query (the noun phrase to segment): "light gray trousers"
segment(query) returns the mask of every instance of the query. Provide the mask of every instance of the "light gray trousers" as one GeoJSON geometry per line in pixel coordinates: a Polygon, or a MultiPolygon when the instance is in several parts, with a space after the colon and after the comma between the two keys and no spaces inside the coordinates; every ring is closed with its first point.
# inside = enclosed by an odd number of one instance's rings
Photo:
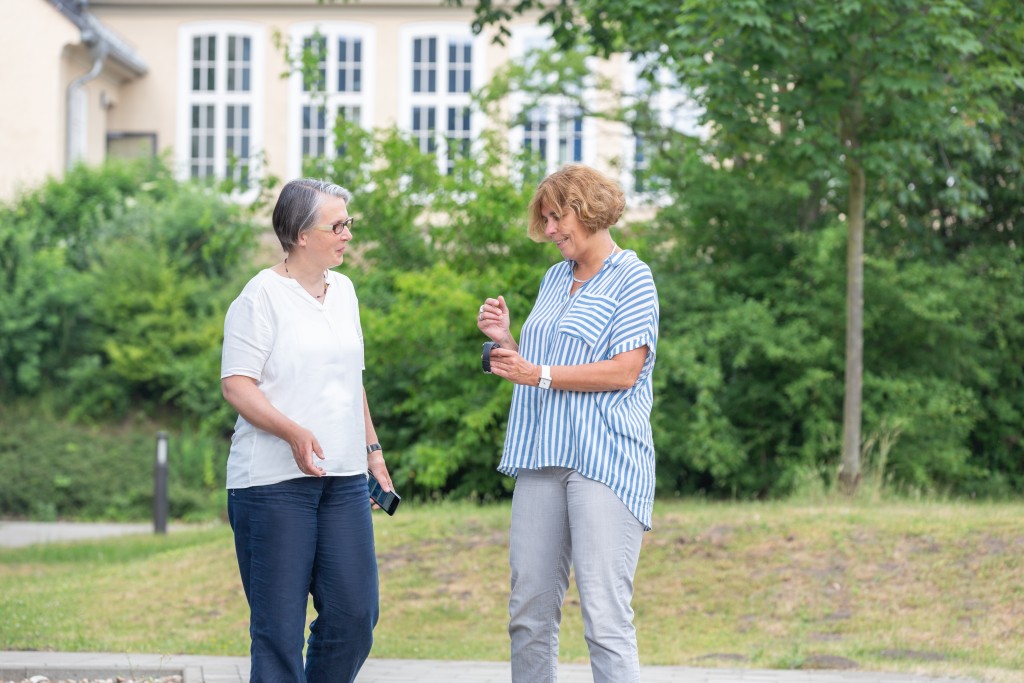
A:
{"type": "Polygon", "coordinates": [[[510,539],[511,595],[509,601],[512,683],[557,683],[559,636],[562,603],[569,584],[570,567],[574,567],[594,683],[640,683],[639,662],[632,607],[633,580],[639,557],[644,527],[606,485],[584,477],[573,469],[553,468],[534,470],[519,469],[513,497],[510,539]]]}

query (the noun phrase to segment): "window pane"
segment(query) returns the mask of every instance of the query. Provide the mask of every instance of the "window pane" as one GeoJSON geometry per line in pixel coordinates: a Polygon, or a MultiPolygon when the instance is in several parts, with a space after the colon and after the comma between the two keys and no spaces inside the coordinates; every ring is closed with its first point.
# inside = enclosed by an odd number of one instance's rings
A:
{"type": "Polygon", "coordinates": [[[414,38],[414,54],[412,67],[413,75],[413,92],[425,92],[432,93],[437,92],[437,38],[414,38]]]}
{"type": "Polygon", "coordinates": [[[524,126],[524,147],[529,150],[538,155],[541,160],[547,160],[547,131],[548,127],[546,115],[546,111],[541,108],[537,108],[530,110],[527,114],[527,122],[524,126]]]}
{"type": "Polygon", "coordinates": [[[432,153],[436,147],[435,133],[436,127],[436,108],[432,107],[413,107],[412,113],[413,129],[412,133],[414,137],[418,142],[420,150],[427,153],[432,153]]]}
{"type": "Polygon", "coordinates": [[[312,156],[322,156],[325,150],[326,128],[326,111],[322,108],[307,105],[303,107],[303,123],[302,139],[303,155],[307,157],[312,156]]]}
{"type": "Polygon", "coordinates": [[[226,89],[230,92],[249,91],[250,85],[250,71],[251,65],[248,60],[247,56],[250,52],[251,39],[241,36],[227,36],[228,56],[225,66],[227,73],[227,80],[226,89]]]}
{"type": "Polygon", "coordinates": [[[305,50],[313,57],[315,63],[304,66],[304,79],[303,88],[305,92],[322,90],[329,86],[326,82],[327,70],[327,49],[326,38],[322,36],[306,37],[303,42],[305,50]],[[312,73],[308,71],[309,66],[313,66],[312,73]]]}
{"type": "Polygon", "coordinates": [[[472,48],[469,42],[449,41],[448,81],[447,88],[448,93],[469,93],[471,89],[472,57],[472,48]]]}
{"type": "Polygon", "coordinates": [[[195,92],[212,91],[215,87],[215,36],[198,36],[193,38],[192,43],[191,70],[191,90],[195,92]]]}
{"type": "Polygon", "coordinates": [[[358,73],[361,68],[361,40],[353,38],[343,38],[338,41],[339,53],[337,73],[337,92],[361,92],[361,83],[358,73]]]}

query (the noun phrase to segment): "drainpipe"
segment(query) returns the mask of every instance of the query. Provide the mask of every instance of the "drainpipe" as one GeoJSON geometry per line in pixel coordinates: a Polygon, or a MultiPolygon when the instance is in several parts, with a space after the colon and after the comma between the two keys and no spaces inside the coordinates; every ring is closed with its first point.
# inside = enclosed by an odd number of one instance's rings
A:
{"type": "Polygon", "coordinates": [[[79,112],[76,103],[76,96],[86,83],[96,78],[100,73],[105,59],[109,51],[109,47],[95,29],[90,26],[83,29],[81,35],[82,42],[88,46],[93,62],[91,69],[86,73],[71,82],[67,89],[66,118],[66,167],[69,171],[81,156],[81,150],[76,148],[73,124],[78,113],[84,118],[84,112],[79,112]]]}

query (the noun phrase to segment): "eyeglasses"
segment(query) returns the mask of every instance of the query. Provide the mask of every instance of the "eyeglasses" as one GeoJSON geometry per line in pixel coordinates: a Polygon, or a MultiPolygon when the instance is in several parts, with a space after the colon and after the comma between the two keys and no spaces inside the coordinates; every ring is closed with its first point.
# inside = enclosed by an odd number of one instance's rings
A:
{"type": "Polygon", "coordinates": [[[351,232],[353,226],[356,219],[351,216],[343,221],[339,221],[333,224],[324,226],[315,226],[310,229],[325,231],[330,231],[339,236],[346,228],[351,232]]]}

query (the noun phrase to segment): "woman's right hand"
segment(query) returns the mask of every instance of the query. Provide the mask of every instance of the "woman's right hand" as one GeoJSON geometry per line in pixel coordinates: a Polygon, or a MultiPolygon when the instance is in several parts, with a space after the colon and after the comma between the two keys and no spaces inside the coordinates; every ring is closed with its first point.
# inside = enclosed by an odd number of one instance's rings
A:
{"type": "Polygon", "coordinates": [[[510,331],[510,313],[502,295],[495,298],[487,298],[481,306],[478,313],[477,322],[479,330],[493,341],[505,348],[518,349],[518,346],[512,337],[510,331]]]}
{"type": "Polygon", "coordinates": [[[288,440],[291,447],[294,459],[299,469],[305,474],[318,477],[324,476],[325,470],[317,465],[314,457],[324,460],[323,450],[316,438],[311,431],[303,427],[296,425],[296,429],[288,440]]]}
{"type": "Polygon", "coordinates": [[[222,379],[222,392],[226,400],[251,424],[280,438],[288,443],[292,451],[294,460],[302,473],[313,476],[323,476],[326,472],[315,463],[314,456],[323,461],[324,455],[321,446],[311,431],[295,422],[276,409],[269,401],[259,387],[256,380],[247,376],[233,375],[222,379]]]}

